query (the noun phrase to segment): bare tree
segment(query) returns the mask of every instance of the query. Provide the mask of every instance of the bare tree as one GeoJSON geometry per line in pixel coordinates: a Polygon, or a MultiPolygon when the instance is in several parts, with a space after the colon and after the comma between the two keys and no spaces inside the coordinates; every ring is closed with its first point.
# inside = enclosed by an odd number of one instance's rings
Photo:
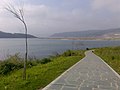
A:
{"type": "Polygon", "coordinates": [[[28,30],[26,22],[24,18],[24,13],[23,6],[22,6],[18,8],[17,8],[13,5],[12,4],[8,4],[5,8],[7,11],[14,15],[14,17],[21,21],[23,23],[25,31],[25,55],[24,66],[23,75],[23,79],[26,80],[26,67],[28,56],[28,46],[27,33],[28,30]]]}

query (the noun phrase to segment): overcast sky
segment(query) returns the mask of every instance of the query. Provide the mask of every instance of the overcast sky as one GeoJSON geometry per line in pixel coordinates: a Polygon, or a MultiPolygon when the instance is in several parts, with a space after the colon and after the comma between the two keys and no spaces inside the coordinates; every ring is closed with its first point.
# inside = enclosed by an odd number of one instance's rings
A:
{"type": "MultiPolygon", "coordinates": [[[[28,32],[31,34],[41,37],[49,36],[55,33],[61,32],[78,31],[87,30],[100,29],[116,28],[120,27],[120,0],[22,0],[24,1],[24,5],[25,17],[29,30],[28,32]]],[[[5,4],[10,2],[10,0],[5,0],[0,0],[0,31],[16,33],[17,32],[24,33],[24,30],[21,22],[12,16],[10,13],[3,9],[4,6],[5,8],[5,4]]],[[[17,5],[19,4],[17,0],[11,0],[15,2],[15,7],[19,6],[17,5]]]]}

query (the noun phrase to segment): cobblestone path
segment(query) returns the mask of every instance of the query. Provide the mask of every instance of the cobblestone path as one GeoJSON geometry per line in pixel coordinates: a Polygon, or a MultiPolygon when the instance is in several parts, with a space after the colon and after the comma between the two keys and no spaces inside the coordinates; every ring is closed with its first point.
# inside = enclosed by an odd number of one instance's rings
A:
{"type": "Polygon", "coordinates": [[[113,70],[101,59],[93,53],[91,52],[93,51],[88,51],[84,54],[86,54],[86,57],[84,58],[72,67],[69,69],[59,77],[50,84],[43,89],[44,90],[120,90],[120,76],[113,70]]]}

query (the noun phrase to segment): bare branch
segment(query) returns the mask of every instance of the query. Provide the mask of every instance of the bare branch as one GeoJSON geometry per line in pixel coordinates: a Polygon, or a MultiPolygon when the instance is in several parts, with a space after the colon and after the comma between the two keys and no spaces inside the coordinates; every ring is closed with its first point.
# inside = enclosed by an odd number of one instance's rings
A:
{"type": "Polygon", "coordinates": [[[19,10],[20,12],[21,19],[24,21],[24,15],[23,10],[19,10]]]}
{"type": "Polygon", "coordinates": [[[17,9],[19,10],[15,9],[16,8],[12,5],[7,5],[7,7],[5,7],[6,10],[13,14],[15,18],[19,19],[20,21],[24,22],[24,18],[23,11],[22,9],[17,9]]]}

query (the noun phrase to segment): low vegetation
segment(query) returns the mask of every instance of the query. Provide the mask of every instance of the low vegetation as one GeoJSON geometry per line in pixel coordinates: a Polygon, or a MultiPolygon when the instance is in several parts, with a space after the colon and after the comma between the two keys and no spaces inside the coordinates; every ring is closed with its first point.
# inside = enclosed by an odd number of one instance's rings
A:
{"type": "Polygon", "coordinates": [[[19,57],[19,54],[15,54],[14,56],[10,56],[9,58],[5,60],[0,62],[0,90],[36,90],[36,89],[45,87],[47,85],[61,74],[66,70],[76,63],[77,62],[82,58],[84,57],[84,51],[80,50],[75,50],[73,51],[69,50],[60,55],[58,53],[57,56],[53,56],[49,58],[45,58],[41,60],[37,59],[30,59],[27,64],[27,80],[22,80],[23,64],[23,59],[19,57]]]}
{"type": "Polygon", "coordinates": [[[105,62],[109,64],[116,72],[120,74],[120,47],[107,47],[103,48],[100,48],[95,50],[95,53],[99,56],[104,60],[105,60],[105,62]]]}

